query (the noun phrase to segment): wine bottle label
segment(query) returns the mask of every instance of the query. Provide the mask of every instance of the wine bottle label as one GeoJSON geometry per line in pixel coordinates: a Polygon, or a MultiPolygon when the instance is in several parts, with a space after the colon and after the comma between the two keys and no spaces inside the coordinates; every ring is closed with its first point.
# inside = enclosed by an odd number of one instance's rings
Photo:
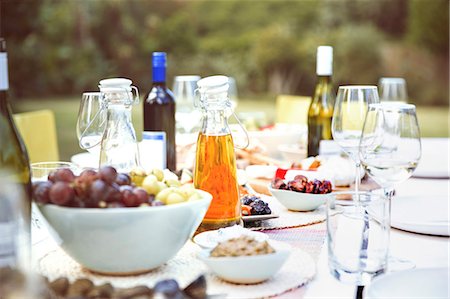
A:
{"type": "Polygon", "coordinates": [[[167,158],[166,145],[167,141],[166,136],[166,132],[162,131],[144,131],[142,135],[143,139],[140,145],[140,162],[141,166],[145,169],[149,169],[156,168],[163,169],[167,168],[167,158]]]}
{"type": "Polygon", "coordinates": [[[7,90],[9,89],[8,70],[7,57],[7,53],[3,52],[1,53],[0,54],[0,90],[7,90]]]}

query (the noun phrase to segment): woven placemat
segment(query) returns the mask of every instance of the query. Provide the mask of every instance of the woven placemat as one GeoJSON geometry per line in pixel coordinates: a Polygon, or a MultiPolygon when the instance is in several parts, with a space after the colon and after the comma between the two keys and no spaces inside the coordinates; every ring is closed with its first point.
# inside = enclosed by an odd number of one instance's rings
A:
{"type": "Polygon", "coordinates": [[[245,227],[254,230],[265,230],[278,229],[291,228],[305,226],[314,224],[322,222],[326,220],[326,207],[327,206],[323,205],[313,211],[305,212],[290,211],[285,207],[275,198],[271,196],[260,195],[262,200],[268,203],[273,213],[280,216],[277,218],[259,221],[245,223],[245,227]]]}
{"type": "Polygon", "coordinates": [[[50,252],[39,260],[36,266],[38,272],[47,277],[51,281],[60,277],[66,277],[71,281],[81,278],[87,278],[92,280],[96,284],[100,284],[108,282],[117,287],[122,288],[140,285],[145,285],[152,287],[157,282],[163,279],[173,278],[179,282],[180,286],[184,288],[192,281],[202,274],[206,274],[208,295],[224,295],[228,298],[266,298],[282,294],[290,290],[295,289],[309,282],[314,276],[316,271],[315,267],[315,263],[310,255],[303,251],[297,248],[293,248],[290,256],[279,272],[272,278],[262,283],[251,285],[242,285],[232,284],[224,281],[209,272],[207,267],[196,256],[200,248],[191,242],[188,242],[176,256],[164,265],[148,273],[135,276],[126,276],[122,277],[101,275],[91,272],[84,268],[70,257],[60,248],[50,252]]]}

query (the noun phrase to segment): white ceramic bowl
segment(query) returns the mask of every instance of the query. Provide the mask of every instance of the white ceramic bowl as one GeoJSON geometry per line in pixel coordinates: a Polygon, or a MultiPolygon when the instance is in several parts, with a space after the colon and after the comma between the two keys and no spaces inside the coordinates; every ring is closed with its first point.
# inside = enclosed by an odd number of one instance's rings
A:
{"type": "Polygon", "coordinates": [[[37,206],[49,224],[51,233],[59,245],[75,260],[87,268],[97,272],[108,274],[134,274],[148,271],[162,265],[174,256],[193,235],[195,231],[200,224],[210,204],[212,197],[209,193],[198,190],[202,198],[198,200],[164,206],[129,208],[115,208],[107,209],[62,207],[50,204],[37,206]]]}
{"type": "Polygon", "coordinates": [[[284,206],[289,210],[298,211],[311,211],[316,209],[320,206],[325,203],[329,195],[330,194],[316,194],[304,193],[287,190],[281,190],[272,188],[269,184],[269,190],[274,197],[284,206]]]}
{"type": "Polygon", "coordinates": [[[262,282],[272,277],[280,270],[290,253],[290,246],[285,243],[268,240],[269,244],[275,249],[275,253],[261,255],[232,257],[210,257],[210,250],[204,250],[200,252],[198,256],[216,275],[225,280],[233,283],[244,284],[252,284],[262,282]]]}

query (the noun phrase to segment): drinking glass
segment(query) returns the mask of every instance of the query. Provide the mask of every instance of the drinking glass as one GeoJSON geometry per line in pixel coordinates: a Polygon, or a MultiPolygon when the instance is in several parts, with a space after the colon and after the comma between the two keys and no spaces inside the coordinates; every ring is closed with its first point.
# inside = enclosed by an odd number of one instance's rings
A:
{"type": "Polygon", "coordinates": [[[378,85],[379,89],[380,101],[382,102],[386,101],[395,102],[402,102],[406,103],[408,100],[408,98],[405,79],[401,78],[384,77],[380,79],[378,85]]]}
{"type": "Polygon", "coordinates": [[[333,138],[339,145],[350,157],[355,163],[356,168],[355,177],[355,192],[359,192],[360,178],[360,161],[358,153],[359,144],[364,123],[368,107],[370,104],[379,102],[378,94],[376,86],[366,86],[355,85],[351,86],[340,86],[337,94],[332,123],[332,132],[333,138]]]}
{"type": "Polygon", "coordinates": [[[385,272],[387,268],[390,225],[390,211],[388,199],[382,195],[368,192],[334,192],[329,197],[327,201],[327,238],[329,267],[331,274],[341,282],[359,285],[365,285],[369,283],[373,277],[385,272]]]}
{"type": "Polygon", "coordinates": [[[84,92],[82,97],[78,114],[76,130],[80,148],[87,150],[98,157],[100,154],[100,145],[104,131],[106,127],[107,112],[106,105],[103,94],[99,92],[84,92]]]}
{"type": "Polygon", "coordinates": [[[76,165],[70,162],[57,161],[53,161],[51,162],[36,162],[31,164],[31,168],[32,176],[31,180],[34,182],[41,181],[45,181],[48,179],[48,175],[53,171],[63,168],[69,168],[73,173],[77,175],[79,174],[80,170],[76,165]]]}
{"type": "MultiPolygon", "coordinates": [[[[359,156],[362,164],[368,175],[384,189],[385,195],[390,202],[393,195],[394,186],[408,179],[417,166],[421,156],[421,148],[420,133],[414,105],[397,102],[385,102],[370,105],[364,125],[359,148],[359,156]]],[[[395,271],[414,267],[414,263],[391,256],[389,258],[389,268],[395,271]]]]}
{"type": "Polygon", "coordinates": [[[200,78],[200,76],[192,75],[187,76],[176,76],[174,80],[173,91],[176,103],[176,120],[177,132],[184,133],[190,133],[198,131],[200,128],[201,112],[195,109],[194,104],[196,86],[197,82],[200,78]]]}

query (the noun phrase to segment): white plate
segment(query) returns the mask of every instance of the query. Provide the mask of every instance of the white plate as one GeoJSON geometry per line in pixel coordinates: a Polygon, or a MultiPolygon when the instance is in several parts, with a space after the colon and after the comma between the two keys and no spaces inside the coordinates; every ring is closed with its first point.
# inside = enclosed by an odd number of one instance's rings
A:
{"type": "Polygon", "coordinates": [[[426,269],[416,269],[391,273],[375,278],[371,284],[365,288],[363,297],[367,299],[384,298],[449,298],[449,291],[448,287],[449,275],[449,268],[430,268],[426,269]]]}
{"type": "Polygon", "coordinates": [[[445,196],[401,196],[392,198],[391,215],[391,226],[395,228],[417,233],[446,236],[450,236],[450,222],[448,212],[449,207],[448,198],[445,196]]]}
{"type": "Polygon", "coordinates": [[[422,138],[421,142],[422,148],[422,155],[417,168],[416,169],[413,174],[414,177],[433,178],[450,178],[449,160],[450,138],[422,138]]]}
{"type": "Polygon", "coordinates": [[[245,234],[253,237],[259,241],[264,241],[268,239],[268,235],[261,232],[252,231],[237,225],[225,228],[223,228],[218,230],[208,231],[201,233],[197,235],[192,240],[198,245],[204,249],[211,249],[215,247],[220,242],[233,238],[238,237],[245,234]]]}

